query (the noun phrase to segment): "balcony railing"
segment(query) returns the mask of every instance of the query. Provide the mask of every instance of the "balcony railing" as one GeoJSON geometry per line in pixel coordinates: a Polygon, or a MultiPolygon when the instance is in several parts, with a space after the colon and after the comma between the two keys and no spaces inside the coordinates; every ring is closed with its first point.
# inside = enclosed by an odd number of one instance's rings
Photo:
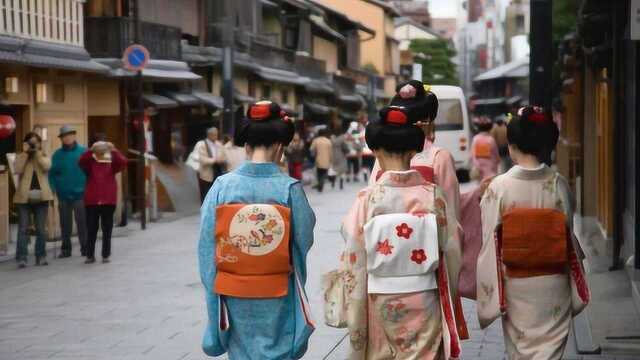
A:
{"type": "Polygon", "coordinates": [[[77,46],[84,46],[83,2],[76,0],[0,0],[0,34],[77,46]]]}
{"type": "MultiPolygon", "coordinates": [[[[86,48],[93,58],[118,58],[122,57],[123,51],[132,43],[133,37],[133,20],[123,17],[89,17],[85,19],[86,37],[86,48]]],[[[181,38],[182,34],[180,28],[153,23],[141,22],[141,42],[149,51],[152,59],[176,60],[181,60],[181,38]]]]}
{"type": "Polygon", "coordinates": [[[252,39],[249,51],[250,56],[261,65],[286,70],[292,70],[295,62],[295,53],[292,51],[278,47],[267,45],[252,39]]]}
{"type": "Polygon", "coordinates": [[[295,68],[297,72],[301,75],[316,79],[327,79],[326,66],[326,62],[322,60],[319,60],[309,56],[300,55],[296,55],[295,60],[295,68]]]}

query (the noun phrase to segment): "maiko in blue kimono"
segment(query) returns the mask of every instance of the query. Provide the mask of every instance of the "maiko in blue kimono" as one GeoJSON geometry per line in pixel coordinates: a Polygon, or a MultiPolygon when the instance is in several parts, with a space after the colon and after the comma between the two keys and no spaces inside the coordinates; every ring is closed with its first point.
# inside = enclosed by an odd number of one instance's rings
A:
{"type": "Polygon", "coordinates": [[[228,353],[230,359],[299,359],[305,354],[310,336],[314,329],[304,289],[306,278],[306,256],[313,242],[313,231],[315,224],[315,216],[308,202],[301,184],[282,173],[274,162],[253,162],[249,161],[234,171],[216,179],[201,208],[201,230],[198,250],[201,279],[205,288],[208,313],[208,322],[203,341],[203,350],[207,355],[216,356],[228,353]],[[216,274],[222,273],[216,264],[216,251],[220,252],[216,246],[216,224],[217,208],[226,204],[264,204],[279,205],[290,210],[289,245],[291,270],[288,274],[288,285],[282,282],[285,295],[280,297],[241,297],[222,295],[217,290],[216,274]]]}

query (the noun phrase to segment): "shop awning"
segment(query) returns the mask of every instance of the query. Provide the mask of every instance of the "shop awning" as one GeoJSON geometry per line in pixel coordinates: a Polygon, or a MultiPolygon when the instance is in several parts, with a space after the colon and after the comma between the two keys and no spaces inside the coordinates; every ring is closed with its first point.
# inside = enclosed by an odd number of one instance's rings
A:
{"type": "Polygon", "coordinates": [[[474,82],[484,81],[497,79],[504,78],[523,78],[529,76],[529,57],[525,57],[502,65],[487,71],[477,76],[474,80],[474,82]]]}
{"type": "Polygon", "coordinates": [[[338,115],[342,120],[351,122],[353,121],[357,121],[358,119],[358,118],[357,114],[349,112],[340,111],[338,115]]]}
{"type": "Polygon", "coordinates": [[[305,112],[308,111],[312,113],[317,115],[321,115],[325,116],[330,114],[333,109],[333,108],[328,106],[316,103],[310,102],[305,102],[304,104],[305,108],[305,112]]]}
{"type": "Polygon", "coordinates": [[[310,15],[309,18],[314,25],[320,30],[327,35],[339,41],[345,42],[345,37],[337,31],[332,28],[327,24],[322,16],[318,15],[310,15]]]}
{"type": "Polygon", "coordinates": [[[285,70],[266,67],[260,66],[257,71],[257,75],[266,80],[283,83],[298,85],[304,85],[309,82],[309,79],[291,71],[285,70]]]}
{"type": "Polygon", "coordinates": [[[35,40],[28,40],[0,35],[0,62],[12,63],[43,68],[48,68],[106,74],[110,71],[108,67],[94,61],[90,57],[84,48],[80,47],[46,42],[35,40]]]}
{"type": "Polygon", "coordinates": [[[244,94],[237,90],[235,90],[234,95],[234,99],[239,102],[244,103],[252,103],[256,101],[256,99],[250,96],[244,94]]]}
{"type": "Polygon", "coordinates": [[[167,95],[170,98],[178,102],[180,105],[185,106],[194,106],[202,104],[202,101],[197,97],[192,94],[188,93],[170,92],[168,92],[167,95]]]}
{"type": "Polygon", "coordinates": [[[284,103],[280,105],[282,110],[283,110],[290,116],[294,116],[294,117],[298,115],[298,112],[291,106],[285,103],[284,103]]]}
{"type": "Polygon", "coordinates": [[[175,108],[179,106],[178,102],[175,101],[167,97],[155,94],[143,94],[143,100],[147,103],[152,105],[159,109],[175,108]]]}
{"type": "MultiPolygon", "coordinates": [[[[360,84],[356,84],[356,92],[363,97],[365,100],[367,96],[367,86],[365,85],[360,84]]],[[[388,95],[381,89],[377,89],[376,87],[375,91],[375,95],[376,99],[388,99],[392,97],[388,95]]]]}
{"type": "Polygon", "coordinates": [[[210,93],[206,92],[192,92],[193,96],[194,96],[202,101],[207,106],[215,108],[220,109],[224,107],[224,101],[222,97],[216,96],[210,93]]]}
{"type": "MultiPolygon", "coordinates": [[[[168,81],[189,81],[201,79],[201,76],[190,71],[190,69],[187,63],[180,61],[158,60],[150,60],[146,68],[142,72],[143,78],[150,80],[159,82],[168,81]]],[[[121,60],[113,58],[96,58],[95,61],[110,68],[109,75],[112,77],[132,77],[137,74],[124,68],[121,60]]]]}
{"type": "Polygon", "coordinates": [[[309,82],[304,85],[306,91],[310,93],[327,94],[332,94],[336,91],[334,89],[328,82],[319,80],[310,80],[309,82]]]}
{"type": "Polygon", "coordinates": [[[347,94],[343,94],[343,95],[338,96],[338,101],[343,104],[350,106],[356,106],[363,107],[366,103],[365,99],[360,95],[356,94],[352,94],[348,95],[347,94]]]}

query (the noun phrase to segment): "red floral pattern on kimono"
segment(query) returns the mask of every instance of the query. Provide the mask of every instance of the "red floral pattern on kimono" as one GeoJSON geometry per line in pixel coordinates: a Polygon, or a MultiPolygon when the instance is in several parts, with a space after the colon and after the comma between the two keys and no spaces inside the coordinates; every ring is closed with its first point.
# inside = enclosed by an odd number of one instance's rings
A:
{"type": "Polygon", "coordinates": [[[413,229],[406,224],[407,223],[403,223],[400,225],[396,226],[397,236],[402,238],[409,239],[410,238],[412,233],[413,233],[413,229]]]}

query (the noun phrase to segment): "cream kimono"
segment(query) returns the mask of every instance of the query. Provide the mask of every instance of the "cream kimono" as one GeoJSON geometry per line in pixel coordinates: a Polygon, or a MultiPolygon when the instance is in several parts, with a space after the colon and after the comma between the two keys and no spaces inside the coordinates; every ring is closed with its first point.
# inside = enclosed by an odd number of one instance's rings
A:
{"type": "Polygon", "coordinates": [[[344,220],[342,230],[346,245],[342,257],[342,271],[346,296],[346,322],[348,326],[351,349],[350,359],[456,359],[460,354],[460,345],[454,315],[447,269],[449,256],[448,251],[441,257],[437,273],[438,289],[402,294],[368,294],[367,283],[367,260],[363,233],[365,224],[376,215],[404,213],[415,214],[436,214],[440,250],[448,250],[450,235],[447,225],[452,219],[447,214],[445,197],[438,187],[431,183],[427,183],[419,172],[411,170],[404,172],[385,172],[375,185],[371,185],[359,193],[355,203],[344,220]]]}
{"type": "Polygon", "coordinates": [[[522,278],[510,278],[506,275],[503,265],[498,259],[495,231],[506,211],[516,208],[555,209],[564,212],[568,221],[568,227],[571,232],[572,210],[572,200],[569,188],[564,178],[545,165],[541,165],[538,169],[526,169],[516,166],[506,173],[495,178],[485,193],[481,203],[482,213],[483,239],[477,267],[477,309],[481,327],[485,328],[502,315],[506,349],[509,359],[546,360],[561,359],[566,344],[572,317],[581,311],[588,301],[589,295],[581,263],[575,252],[580,253],[578,246],[574,239],[574,249],[569,250],[569,265],[566,273],[522,278]]]}

